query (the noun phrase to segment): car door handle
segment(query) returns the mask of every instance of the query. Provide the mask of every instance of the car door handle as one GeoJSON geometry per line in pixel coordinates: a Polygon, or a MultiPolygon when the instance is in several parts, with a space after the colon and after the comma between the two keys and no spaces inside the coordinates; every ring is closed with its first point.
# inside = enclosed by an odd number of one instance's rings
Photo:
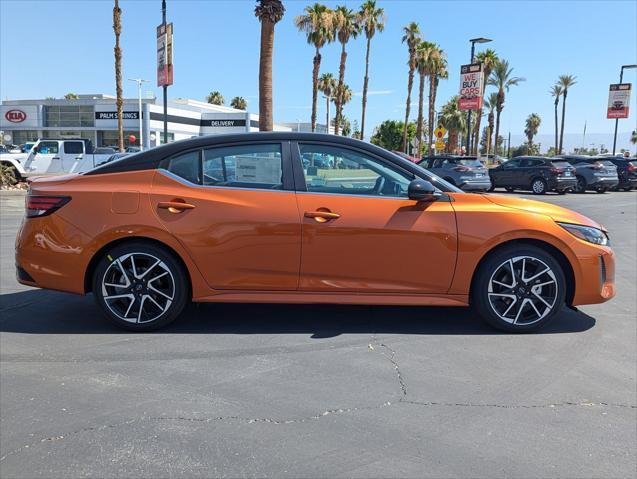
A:
{"type": "Polygon", "coordinates": [[[186,210],[194,209],[196,205],[194,205],[180,201],[165,201],[158,203],[158,208],[162,209],[166,209],[172,213],[180,213],[186,210]]]}
{"type": "Polygon", "coordinates": [[[60,160],[60,157],[56,156],[51,158],[53,160],[60,160]]]}
{"type": "Polygon", "coordinates": [[[312,218],[316,221],[321,223],[340,218],[339,214],[328,211],[315,211],[311,212],[305,212],[304,215],[307,218],[312,218]]]}

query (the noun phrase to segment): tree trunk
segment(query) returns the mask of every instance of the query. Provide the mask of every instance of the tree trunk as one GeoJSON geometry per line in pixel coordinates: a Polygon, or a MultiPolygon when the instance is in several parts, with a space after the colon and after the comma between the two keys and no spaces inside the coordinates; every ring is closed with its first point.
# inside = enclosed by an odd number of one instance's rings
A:
{"type": "Polygon", "coordinates": [[[431,146],[433,139],[434,121],[435,109],[435,105],[437,89],[437,81],[438,83],[437,75],[431,74],[429,78],[429,93],[428,116],[428,157],[431,158],[433,157],[434,150],[431,146]]]}
{"type": "Polygon", "coordinates": [[[330,96],[326,96],[326,134],[329,134],[330,114],[330,102],[331,98],[330,96]]]}
{"type": "Polygon", "coordinates": [[[371,41],[371,37],[367,37],[366,53],[365,64],[365,72],[363,89],[362,98],[362,112],[360,132],[360,139],[363,140],[364,138],[365,120],[367,97],[368,88],[368,84],[369,76],[368,78],[369,62],[370,49],[371,41]]]}
{"type": "Polygon", "coordinates": [[[311,131],[315,132],[316,128],[317,114],[318,88],[318,78],[320,69],[321,57],[320,53],[319,48],[316,48],[316,53],[313,60],[313,97],[312,102],[311,125],[311,131]]]}
{"type": "Polygon", "coordinates": [[[557,154],[558,150],[559,143],[558,142],[558,127],[559,129],[558,111],[559,97],[557,97],[555,102],[554,103],[555,128],[555,154],[557,154]]]}
{"type": "Polygon", "coordinates": [[[118,132],[118,147],[120,152],[124,152],[123,114],[123,103],[122,80],[121,67],[122,51],[120,47],[121,21],[121,11],[118,0],[115,0],[115,3],[113,11],[113,25],[115,36],[115,45],[114,49],[115,63],[116,97],[117,118],[118,132]]]}
{"type": "Polygon", "coordinates": [[[478,147],[480,139],[480,131],[481,121],[483,110],[481,107],[476,113],[476,121],[474,127],[473,137],[472,144],[472,154],[478,156],[478,147]]]}
{"type": "Polygon", "coordinates": [[[418,149],[415,156],[420,159],[422,150],[422,126],[424,118],[423,108],[424,106],[424,94],[425,74],[420,73],[419,92],[419,101],[418,118],[417,123],[416,136],[418,149]]]}
{"type": "Polygon", "coordinates": [[[340,60],[339,75],[339,80],[336,95],[336,111],[334,133],[336,135],[338,135],[339,126],[341,118],[342,110],[342,98],[344,86],[344,81],[345,69],[347,54],[345,49],[345,45],[343,42],[340,60]]]}
{"type": "Polygon", "coordinates": [[[491,149],[492,143],[492,139],[494,127],[494,116],[493,111],[490,111],[488,117],[488,127],[487,148],[487,154],[492,153],[491,149]]]}
{"type": "Polygon", "coordinates": [[[406,107],[404,127],[403,136],[403,151],[407,154],[407,133],[410,113],[411,93],[413,85],[414,72],[413,61],[410,57],[410,62],[408,80],[408,93],[406,103],[406,107]]]}
{"type": "Polygon", "coordinates": [[[503,107],[504,101],[504,93],[502,89],[498,93],[496,108],[496,124],[495,133],[494,146],[495,144],[494,153],[498,155],[498,142],[500,127],[500,118],[503,107]]]}
{"type": "Polygon", "coordinates": [[[455,130],[449,130],[448,142],[447,147],[447,152],[450,153],[454,153],[457,148],[458,138],[458,132],[455,130]]]}
{"type": "Polygon", "coordinates": [[[273,131],[273,117],[272,104],[273,100],[272,83],[272,60],[274,36],[274,23],[270,21],[267,17],[261,17],[261,24],[260,58],[259,71],[259,131],[273,131]]]}

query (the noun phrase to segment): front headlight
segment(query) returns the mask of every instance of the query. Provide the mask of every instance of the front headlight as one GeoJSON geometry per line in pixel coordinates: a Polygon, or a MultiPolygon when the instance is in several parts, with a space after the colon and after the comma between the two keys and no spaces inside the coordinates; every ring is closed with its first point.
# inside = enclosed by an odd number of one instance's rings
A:
{"type": "Polygon", "coordinates": [[[608,246],[610,243],[608,236],[604,231],[596,228],[587,226],[564,223],[557,223],[563,228],[576,237],[583,240],[597,245],[608,246]]]}

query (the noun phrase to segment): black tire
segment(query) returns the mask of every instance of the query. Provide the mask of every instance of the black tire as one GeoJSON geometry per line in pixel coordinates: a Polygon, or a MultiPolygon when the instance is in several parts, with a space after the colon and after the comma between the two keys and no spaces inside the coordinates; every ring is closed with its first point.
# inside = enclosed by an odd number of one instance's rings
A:
{"type": "Polygon", "coordinates": [[[598,194],[602,194],[606,193],[607,189],[603,188],[599,188],[595,190],[598,194]]]}
{"type": "Polygon", "coordinates": [[[486,190],[489,192],[493,192],[495,189],[495,187],[493,183],[492,183],[490,187],[486,190]]]}
{"type": "Polygon", "coordinates": [[[535,178],[531,183],[531,184],[530,188],[533,194],[540,195],[544,195],[547,191],[547,184],[545,180],[541,178],[535,178]]]}
{"type": "Polygon", "coordinates": [[[626,192],[629,192],[633,189],[630,187],[625,187],[621,189],[626,192]]]}
{"type": "Polygon", "coordinates": [[[560,195],[565,195],[567,192],[567,190],[557,190],[557,193],[560,195]]]}
{"type": "Polygon", "coordinates": [[[586,180],[581,176],[577,176],[577,187],[576,185],[574,192],[582,194],[586,192],[587,184],[586,180]]]}
{"type": "Polygon", "coordinates": [[[505,187],[505,191],[510,192],[508,193],[513,193],[515,190],[515,188],[511,187],[505,187]]]}
{"type": "Polygon", "coordinates": [[[92,278],[92,290],[96,301],[107,318],[121,328],[139,332],[156,330],[167,325],[178,317],[189,300],[190,294],[188,277],[184,268],[172,253],[156,245],[142,241],[131,241],[116,246],[108,251],[100,258],[92,278]],[[106,301],[105,296],[112,297],[111,301],[106,301]]]}
{"type": "Polygon", "coordinates": [[[543,249],[530,245],[504,247],[495,251],[484,260],[474,275],[470,299],[472,307],[486,323],[502,331],[521,333],[534,331],[543,327],[553,319],[563,307],[565,301],[566,283],[564,274],[557,260],[543,249]],[[541,276],[539,294],[544,297],[551,307],[549,308],[542,303],[534,290],[537,279],[529,283],[522,282],[519,276],[514,281],[511,277],[509,282],[515,286],[509,290],[503,287],[504,294],[512,293],[515,299],[504,297],[494,288],[502,288],[497,284],[490,284],[496,275],[510,271],[509,260],[516,261],[514,267],[519,269],[521,256],[526,258],[524,265],[527,280],[546,266],[551,272],[541,276]],[[552,284],[542,284],[545,278],[554,278],[554,290],[552,284]],[[533,299],[535,307],[527,302],[526,299],[533,299]],[[520,305],[521,311],[516,313],[516,304],[520,305]],[[513,320],[515,314],[518,314],[517,323],[513,320]],[[507,307],[514,308],[511,312],[506,311],[507,307]],[[541,317],[535,313],[539,310],[541,317]]]}

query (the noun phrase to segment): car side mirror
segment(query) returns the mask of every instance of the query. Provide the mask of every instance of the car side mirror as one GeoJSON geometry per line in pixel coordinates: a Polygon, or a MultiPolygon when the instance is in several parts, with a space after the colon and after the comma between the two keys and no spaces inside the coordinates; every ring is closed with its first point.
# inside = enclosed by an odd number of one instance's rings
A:
{"type": "Polygon", "coordinates": [[[422,179],[417,178],[411,181],[408,186],[408,197],[410,200],[428,202],[434,201],[441,196],[440,194],[430,182],[422,179]]]}

